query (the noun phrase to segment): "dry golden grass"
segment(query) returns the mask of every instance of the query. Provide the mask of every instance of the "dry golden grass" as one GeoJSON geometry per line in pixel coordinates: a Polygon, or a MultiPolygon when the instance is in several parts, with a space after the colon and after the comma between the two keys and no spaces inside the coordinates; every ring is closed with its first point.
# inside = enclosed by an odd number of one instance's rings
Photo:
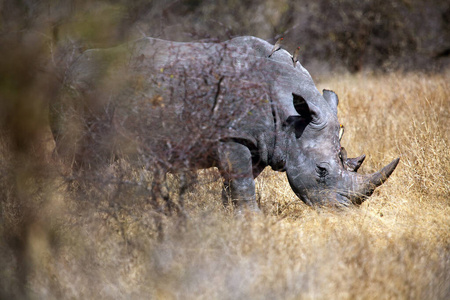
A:
{"type": "MultiPolygon", "coordinates": [[[[186,207],[189,217],[183,227],[175,217],[163,217],[164,234],[157,239],[155,233],[154,214],[144,201],[135,201],[117,208],[108,201],[92,204],[86,199],[80,202],[58,185],[58,180],[43,193],[42,215],[35,221],[28,234],[28,255],[32,261],[27,289],[29,297],[35,299],[355,299],[450,299],[450,291],[450,73],[438,75],[409,74],[373,75],[346,75],[321,81],[318,87],[334,89],[340,97],[339,118],[347,129],[342,142],[352,157],[366,153],[368,158],[360,172],[371,172],[401,155],[401,162],[389,180],[362,206],[342,211],[314,210],[303,204],[291,191],[284,174],[265,170],[257,180],[258,197],[265,216],[237,219],[221,207],[220,183],[213,171],[201,171],[198,185],[188,193],[186,207]]],[[[16,262],[2,263],[12,269],[1,272],[3,290],[15,281],[12,271],[16,262]]]]}

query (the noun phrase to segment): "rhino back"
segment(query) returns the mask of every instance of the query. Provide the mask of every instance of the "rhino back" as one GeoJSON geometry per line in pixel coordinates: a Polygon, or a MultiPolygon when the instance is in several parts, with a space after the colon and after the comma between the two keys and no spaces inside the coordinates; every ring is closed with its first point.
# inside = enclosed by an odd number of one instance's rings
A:
{"type": "MultiPolygon", "coordinates": [[[[270,87],[267,83],[265,71],[257,61],[250,62],[236,53],[248,51],[248,47],[236,47],[227,43],[217,44],[183,43],[169,42],[156,39],[147,38],[110,49],[95,49],[86,51],[74,64],[67,76],[62,94],[53,106],[54,114],[61,116],[61,103],[81,107],[76,112],[81,120],[79,125],[88,135],[103,136],[101,144],[112,144],[114,149],[127,155],[135,155],[140,152],[152,157],[164,155],[171,160],[214,162],[214,145],[218,140],[230,138],[240,140],[256,148],[262,143],[268,144],[269,135],[265,132],[273,130],[273,110],[270,94],[270,87]],[[103,132],[95,132],[97,128],[102,128],[103,132]]],[[[54,133],[58,131],[61,122],[53,122],[54,133]]]]}

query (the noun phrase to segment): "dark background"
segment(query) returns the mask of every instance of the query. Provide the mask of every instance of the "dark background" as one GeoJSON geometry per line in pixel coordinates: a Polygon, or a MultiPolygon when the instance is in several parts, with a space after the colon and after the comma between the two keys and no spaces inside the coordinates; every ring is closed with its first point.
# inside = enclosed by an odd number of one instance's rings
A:
{"type": "Polygon", "coordinates": [[[364,70],[389,71],[396,70],[415,70],[438,71],[448,65],[450,52],[450,2],[439,0],[394,0],[390,1],[372,0],[320,0],[316,1],[296,0],[235,1],[231,0],[146,0],[128,1],[124,0],[92,1],[80,0],[68,1],[45,0],[41,1],[5,0],[1,6],[1,20],[0,27],[2,48],[14,47],[39,49],[45,44],[44,50],[53,57],[63,49],[74,55],[73,49],[79,52],[86,48],[111,46],[127,40],[148,36],[180,41],[220,41],[242,35],[253,35],[274,43],[278,37],[284,36],[286,50],[292,52],[297,46],[301,47],[301,62],[312,71],[346,70],[353,72],[364,70]]]}

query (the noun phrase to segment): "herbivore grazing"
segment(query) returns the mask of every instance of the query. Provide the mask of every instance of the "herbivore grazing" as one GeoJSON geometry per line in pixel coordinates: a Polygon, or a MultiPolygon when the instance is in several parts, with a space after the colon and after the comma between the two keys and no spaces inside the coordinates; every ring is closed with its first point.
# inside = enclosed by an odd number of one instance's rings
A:
{"type": "Polygon", "coordinates": [[[363,175],[356,172],[365,157],[348,158],[340,143],[340,123],[337,116],[338,96],[331,90],[319,92],[307,70],[298,62],[293,64],[292,56],[284,49],[271,52],[274,46],[256,37],[240,37],[221,43],[182,43],[149,38],[144,38],[114,48],[87,50],[76,60],[68,71],[60,94],[52,100],[50,107],[51,128],[56,142],[56,152],[64,162],[79,170],[93,169],[110,161],[113,156],[141,162],[145,168],[156,164],[165,172],[214,167],[219,169],[224,181],[223,195],[230,198],[240,212],[244,209],[259,210],[255,198],[255,179],[267,165],[277,171],[286,172],[290,185],[297,196],[308,205],[326,206],[360,204],[391,175],[399,162],[398,158],[376,173],[363,175]]]}

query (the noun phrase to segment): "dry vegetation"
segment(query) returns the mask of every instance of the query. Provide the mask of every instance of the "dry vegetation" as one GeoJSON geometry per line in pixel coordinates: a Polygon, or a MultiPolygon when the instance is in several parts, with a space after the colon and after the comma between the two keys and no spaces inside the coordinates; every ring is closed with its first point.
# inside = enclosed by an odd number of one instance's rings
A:
{"type": "MultiPolygon", "coordinates": [[[[132,193],[118,195],[100,193],[93,202],[92,194],[82,195],[74,189],[70,190],[59,176],[48,176],[14,184],[25,189],[14,194],[6,179],[2,179],[3,198],[0,234],[7,237],[28,228],[19,235],[22,241],[6,239],[0,243],[0,288],[2,297],[41,299],[334,299],[448,299],[450,295],[450,157],[449,149],[450,110],[450,73],[438,75],[411,74],[371,75],[347,75],[319,81],[319,88],[333,88],[341,98],[339,116],[346,129],[342,143],[353,157],[365,152],[368,158],[360,172],[371,172],[400,154],[401,162],[391,179],[360,207],[342,211],[314,210],[304,205],[291,191],[284,175],[267,169],[257,180],[258,196],[265,215],[238,219],[221,207],[220,182],[214,170],[200,171],[197,184],[186,194],[187,220],[155,213],[145,199],[132,193]],[[24,243],[25,247],[15,248],[18,243],[24,243]],[[15,249],[24,249],[22,253],[14,253],[15,249]],[[156,227],[159,223],[163,225],[159,232],[156,227]],[[24,210],[34,217],[28,219],[24,210]],[[12,201],[16,197],[27,201],[12,201]]],[[[2,162],[7,160],[6,141],[2,140],[2,162]]],[[[178,179],[171,175],[170,184],[177,185],[178,179]]],[[[143,170],[135,170],[134,176],[143,176],[143,170]]],[[[52,175],[52,168],[47,168],[46,172],[52,175]]]]}
{"type": "MultiPolygon", "coordinates": [[[[450,5],[443,0],[354,1],[350,0],[328,1],[273,0],[242,2],[229,0],[135,1],[114,0],[32,1],[4,0],[0,5],[0,178],[0,299],[378,299],[450,299],[450,80],[449,61],[450,5]],[[257,179],[258,199],[264,215],[238,219],[222,207],[220,178],[215,170],[202,170],[185,196],[185,218],[164,209],[164,200],[155,205],[149,194],[153,174],[119,161],[103,175],[119,178],[118,184],[102,184],[101,189],[87,188],[63,177],[52,155],[54,144],[47,123],[48,100],[59,90],[61,77],[54,75],[62,71],[86,48],[110,46],[145,35],[175,40],[224,40],[236,35],[252,35],[273,41],[281,34],[285,37],[287,50],[302,46],[301,62],[314,74],[329,74],[329,70],[362,71],[356,75],[339,75],[317,78],[318,88],[334,89],[340,97],[339,117],[346,129],[342,143],[352,158],[365,152],[367,159],[359,172],[373,172],[400,155],[400,164],[386,183],[361,207],[338,211],[314,210],[306,206],[292,193],[284,174],[266,170],[257,179]],[[448,70],[438,74],[413,73],[369,74],[371,68],[377,70],[448,70]]],[[[170,199],[176,199],[180,180],[169,174],[170,199]]]]}

